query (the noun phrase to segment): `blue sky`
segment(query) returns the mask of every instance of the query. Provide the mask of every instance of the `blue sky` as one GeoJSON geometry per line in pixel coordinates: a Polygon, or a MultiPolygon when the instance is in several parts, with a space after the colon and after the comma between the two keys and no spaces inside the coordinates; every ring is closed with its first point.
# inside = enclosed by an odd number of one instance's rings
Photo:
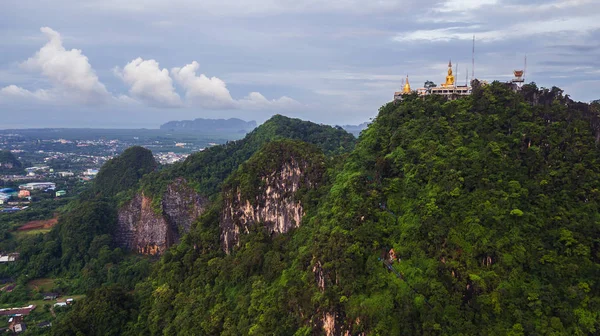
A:
{"type": "Polygon", "coordinates": [[[528,61],[526,79],[544,87],[559,86],[575,100],[588,101],[600,98],[600,21],[599,0],[512,1],[506,0],[359,1],[355,0],[255,0],[251,1],[183,0],[58,0],[50,1],[2,0],[0,6],[0,128],[39,127],[87,127],[154,128],[169,120],[236,117],[261,122],[276,113],[327,124],[357,124],[375,116],[379,107],[392,99],[393,92],[401,88],[403,78],[408,74],[413,88],[428,80],[443,82],[448,59],[458,66],[457,80],[464,81],[467,67],[471,73],[471,38],[476,35],[476,78],[488,80],[509,80],[513,69],[522,68],[525,54],[528,61]]]}

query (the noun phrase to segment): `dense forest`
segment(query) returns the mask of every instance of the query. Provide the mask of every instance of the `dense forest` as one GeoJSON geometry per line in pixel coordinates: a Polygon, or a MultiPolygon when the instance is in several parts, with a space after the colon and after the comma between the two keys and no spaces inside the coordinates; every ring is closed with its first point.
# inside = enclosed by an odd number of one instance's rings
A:
{"type": "Polygon", "coordinates": [[[0,151],[0,174],[21,174],[24,170],[21,162],[16,158],[12,152],[4,150],[0,151]]]}
{"type": "Polygon", "coordinates": [[[516,92],[502,83],[474,84],[473,95],[453,100],[438,96],[405,95],[403,101],[384,105],[357,142],[343,130],[276,115],[241,140],[194,154],[182,163],[160,170],[139,147],[106,164],[91,193],[69,204],[52,232],[22,241],[19,248],[23,257],[16,265],[0,269],[4,277],[22,273],[34,277],[60,275],[72,280],[70,285],[88,296],[58,318],[48,333],[54,335],[416,335],[590,335],[600,332],[600,196],[598,188],[600,181],[600,105],[574,102],[558,88],[546,89],[530,84],[516,92]],[[157,198],[174,178],[184,178],[212,202],[184,237],[159,257],[138,256],[114,246],[113,238],[118,206],[138,191],[157,198]],[[222,249],[221,235],[224,206],[236,193],[251,206],[264,201],[263,192],[276,187],[266,184],[292,161],[307,162],[300,187],[278,196],[302,203],[304,213],[300,225],[278,235],[267,229],[267,223],[253,222],[242,231],[239,242],[231,251],[222,249]]]}

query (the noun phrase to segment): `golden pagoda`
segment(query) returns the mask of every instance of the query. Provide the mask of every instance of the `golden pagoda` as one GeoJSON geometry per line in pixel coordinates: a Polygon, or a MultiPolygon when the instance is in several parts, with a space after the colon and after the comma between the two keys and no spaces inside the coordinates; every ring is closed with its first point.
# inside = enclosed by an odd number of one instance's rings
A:
{"type": "Polygon", "coordinates": [[[405,94],[410,94],[411,92],[411,88],[409,83],[408,74],[406,77],[406,82],[403,88],[403,89],[402,93],[405,94]]]}

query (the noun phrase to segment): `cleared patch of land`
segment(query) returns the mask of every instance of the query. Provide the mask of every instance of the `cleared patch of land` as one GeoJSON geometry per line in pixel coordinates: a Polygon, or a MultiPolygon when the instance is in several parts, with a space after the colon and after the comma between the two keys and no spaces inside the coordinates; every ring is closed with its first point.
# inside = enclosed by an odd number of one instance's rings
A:
{"type": "Polygon", "coordinates": [[[27,284],[27,288],[31,290],[37,290],[40,292],[46,292],[51,290],[54,286],[55,279],[51,278],[42,278],[38,279],[32,280],[27,284]]]}
{"type": "Polygon", "coordinates": [[[46,232],[50,230],[53,226],[57,224],[58,220],[58,216],[56,214],[53,218],[46,220],[36,220],[28,222],[16,229],[18,230],[17,231],[48,230],[46,232]]]}

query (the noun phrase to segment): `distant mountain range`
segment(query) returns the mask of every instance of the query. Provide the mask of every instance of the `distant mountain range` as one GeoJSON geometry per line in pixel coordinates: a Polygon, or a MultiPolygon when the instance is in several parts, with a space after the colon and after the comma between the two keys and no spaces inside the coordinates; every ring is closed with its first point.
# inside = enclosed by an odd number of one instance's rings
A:
{"type": "Polygon", "coordinates": [[[367,128],[369,123],[368,122],[364,122],[358,125],[342,125],[341,127],[348,132],[353,134],[356,136],[358,136],[362,130],[366,129],[367,128]]]}
{"type": "Polygon", "coordinates": [[[247,132],[252,130],[257,127],[256,121],[245,121],[237,118],[223,119],[208,119],[198,118],[193,120],[170,121],[160,126],[160,130],[175,131],[217,131],[222,132],[226,131],[233,132],[247,132]]]}

